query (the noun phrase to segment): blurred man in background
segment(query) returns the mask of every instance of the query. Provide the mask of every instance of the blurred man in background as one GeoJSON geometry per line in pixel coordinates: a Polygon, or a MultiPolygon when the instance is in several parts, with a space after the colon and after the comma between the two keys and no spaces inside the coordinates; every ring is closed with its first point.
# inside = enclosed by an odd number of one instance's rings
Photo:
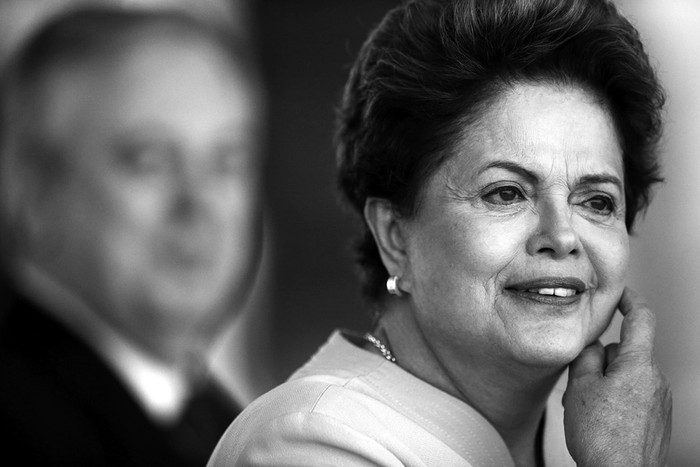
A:
{"type": "Polygon", "coordinates": [[[40,29],[8,63],[2,81],[0,136],[3,238],[7,261],[9,310],[0,325],[0,404],[3,444],[23,460],[78,465],[202,465],[238,409],[209,376],[203,360],[212,342],[248,294],[260,251],[259,178],[260,94],[249,49],[245,41],[176,12],[82,9],[59,16],[40,29]]]}

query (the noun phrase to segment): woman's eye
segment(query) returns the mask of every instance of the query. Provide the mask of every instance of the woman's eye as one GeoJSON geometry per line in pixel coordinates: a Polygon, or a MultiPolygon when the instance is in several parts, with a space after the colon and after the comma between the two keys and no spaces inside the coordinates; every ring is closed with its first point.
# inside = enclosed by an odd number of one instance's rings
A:
{"type": "Polygon", "coordinates": [[[584,205],[593,210],[599,213],[604,214],[611,214],[615,209],[615,205],[614,201],[610,198],[606,196],[596,196],[591,198],[584,202],[584,205]]]}
{"type": "Polygon", "coordinates": [[[499,187],[489,192],[483,197],[486,202],[499,205],[506,205],[515,203],[525,199],[525,197],[519,188],[511,186],[506,186],[502,187],[499,187]]]}

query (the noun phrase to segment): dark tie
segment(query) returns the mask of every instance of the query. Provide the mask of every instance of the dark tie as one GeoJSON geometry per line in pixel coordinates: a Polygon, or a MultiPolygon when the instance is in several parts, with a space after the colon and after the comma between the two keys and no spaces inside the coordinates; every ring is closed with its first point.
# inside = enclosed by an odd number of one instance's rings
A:
{"type": "Polygon", "coordinates": [[[180,451],[183,459],[191,460],[192,465],[205,465],[221,436],[240,411],[232,400],[216,383],[210,381],[200,387],[190,398],[177,426],[172,431],[172,441],[176,450],[180,451]]]}

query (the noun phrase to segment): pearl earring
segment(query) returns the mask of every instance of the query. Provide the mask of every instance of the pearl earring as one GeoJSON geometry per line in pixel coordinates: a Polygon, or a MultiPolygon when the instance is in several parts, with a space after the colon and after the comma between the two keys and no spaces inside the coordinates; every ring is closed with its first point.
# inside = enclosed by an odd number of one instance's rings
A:
{"type": "Polygon", "coordinates": [[[403,294],[398,285],[399,280],[399,276],[395,275],[389,277],[386,283],[386,287],[389,294],[397,296],[402,296],[403,294]]]}

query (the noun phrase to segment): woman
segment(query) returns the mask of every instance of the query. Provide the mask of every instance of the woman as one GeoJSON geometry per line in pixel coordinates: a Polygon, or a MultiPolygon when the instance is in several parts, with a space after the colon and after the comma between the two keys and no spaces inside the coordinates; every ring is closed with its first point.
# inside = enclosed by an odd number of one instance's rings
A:
{"type": "Polygon", "coordinates": [[[414,0],[392,10],[370,36],[352,70],[341,109],[338,134],[339,182],[346,201],[364,220],[365,233],[358,249],[365,293],[377,311],[376,328],[363,339],[336,332],[314,358],[283,385],[254,402],[226,432],[210,463],[216,465],[467,465],[478,466],[663,465],[670,431],[670,393],[652,358],[653,314],[624,287],[629,255],[628,236],[638,213],[648,205],[651,185],[659,180],[655,148],[660,132],[661,90],[634,28],[606,0],[448,0],[414,0]],[[603,349],[598,340],[618,307],[625,316],[621,345],[603,349]],[[569,366],[569,380],[562,409],[563,385],[556,384],[569,366]]]}

